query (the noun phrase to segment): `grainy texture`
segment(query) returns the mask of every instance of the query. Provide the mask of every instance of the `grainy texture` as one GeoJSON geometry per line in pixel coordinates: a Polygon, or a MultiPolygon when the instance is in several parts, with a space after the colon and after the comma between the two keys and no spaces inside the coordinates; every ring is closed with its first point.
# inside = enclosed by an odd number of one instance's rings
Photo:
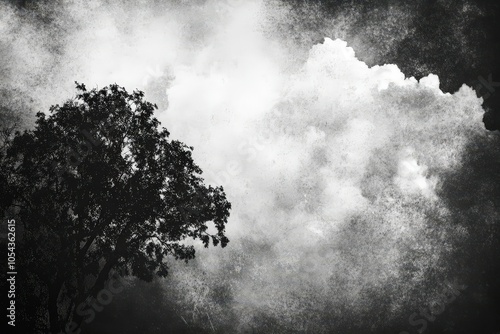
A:
{"type": "Polygon", "coordinates": [[[0,2],[0,87],[2,115],[18,114],[28,128],[35,111],[43,111],[73,95],[75,79],[91,88],[116,83],[130,90],[143,89],[148,100],[160,106],[156,116],[174,137],[194,147],[193,155],[209,184],[222,185],[233,208],[226,231],[231,242],[226,248],[206,250],[197,243],[197,257],[190,264],[172,263],[169,276],[151,284],[135,281],[84,329],[89,333],[394,333],[405,331],[412,333],[496,333],[500,331],[500,284],[497,279],[500,229],[500,139],[498,131],[486,131],[483,119],[486,110],[488,129],[499,129],[500,94],[498,20],[498,3],[491,1],[168,1],[46,1],[0,2]]]}

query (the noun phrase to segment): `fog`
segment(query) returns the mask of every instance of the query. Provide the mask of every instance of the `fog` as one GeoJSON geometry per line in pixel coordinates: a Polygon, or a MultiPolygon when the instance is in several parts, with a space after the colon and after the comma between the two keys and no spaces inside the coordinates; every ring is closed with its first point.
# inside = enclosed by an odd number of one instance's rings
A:
{"type": "MultiPolygon", "coordinates": [[[[279,2],[243,1],[209,1],[133,2],[75,1],[41,5],[35,10],[23,10],[4,4],[0,5],[1,70],[4,75],[0,89],[29,97],[22,112],[48,111],[49,106],[74,96],[74,80],[91,87],[102,87],[115,82],[129,90],[143,89],[148,100],[158,104],[157,118],[169,129],[172,137],[194,147],[194,159],[203,170],[206,183],[223,186],[233,207],[226,232],[230,240],[228,248],[204,248],[197,242],[197,259],[188,264],[172,261],[170,277],[158,282],[163,295],[182,322],[210,331],[245,332],[256,328],[261,331],[318,333],[382,327],[394,321],[408,328],[408,316],[421,306],[429,304],[447,281],[471,284],[456,265],[458,249],[470,239],[470,221],[457,222],[457,207],[449,203],[450,176],[463,168],[471,145],[496,138],[484,129],[482,99],[465,83],[454,93],[440,90],[440,77],[430,72],[418,80],[403,72],[396,64],[375,63],[382,58],[364,46],[361,37],[347,39],[355,8],[323,23],[325,35],[318,41],[304,30],[302,37],[289,23],[297,14],[290,5],[279,2]],[[356,45],[362,50],[364,60],[358,59],[356,45]]],[[[411,29],[412,11],[398,9],[397,24],[405,27],[394,32],[384,16],[372,20],[389,30],[379,37],[392,36],[385,44],[388,50],[402,40],[411,29]]],[[[486,229],[480,220],[474,228],[486,229]]]]}

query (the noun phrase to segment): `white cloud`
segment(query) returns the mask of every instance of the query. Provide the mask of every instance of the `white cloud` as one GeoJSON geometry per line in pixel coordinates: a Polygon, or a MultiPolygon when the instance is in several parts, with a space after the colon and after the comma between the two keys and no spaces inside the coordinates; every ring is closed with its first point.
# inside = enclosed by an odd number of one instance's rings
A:
{"type": "MultiPolygon", "coordinates": [[[[77,4],[66,8],[79,28],[69,31],[60,60],[51,75],[56,86],[46,83],[33,94],[47,105],[61,102],[72,94],[73,80],[84,82],[89,87],[117,82],[129,89],[142,88],[153,103],[168,96],[169,108],[156,114],[173,136],[195,147],[194,157],[204,171],[207,182],[223,185],[234,208],[227,230],[231,241],[227,249],[198,249],[199,262],[195,267],[175,266],[171,283],[173,296],[180,290],[179,301],[187,304],[201,283],[192,278],[204,271],[207,275],[203,282],[209,289],[218,284],[229,284],[234,300],[231,311],[245,309],[239,320],[243,323],[263,309],[270,314],[276,314],[286,328],[290,319],[305,312],[305,300],[312,298],[319,305],[329,303],[360,312],[377,306],[373,289],[389,296],[394,304],[412,287],[425,279],[425,273],[447,254],[440,244],[448,237],[446,210],[438,195],[440,176],[460,166],[462,151],[470,134],[482,132],[480,101],[468,86],[453,94],[443,94],[439,89],[439,78],[432,74],[418,81],[405,76],[396,65],[367,66],[344,41],[327,38],[311,48],[307,61],[298,69],[288,66],[303,51],[291,49],[286,34],[279,34],[265,25],[266,11],[277,10],[258,1],[208,1],[202,4],[182,4],[156,8],[129,6],[120,12],[115,5],[94,2],[93,11],[77,4]],[[443,223],[436,227],[440,238],[425,233],[426,209],[442,212],[443,223]],[[400,279],[409,260],[416,269],[410,281],[400,279]]],[[[22,66],[37,70],[39,63],[25,55],[26,40],[10,42],[23,58],[13,65],[23,78],[27,75],[22,66]]],[[[224,322],[223,308],[205,294],[196,303],[221,315],[218,321],[224,322]]],[[[46,40],[36,44],[39,56],[47,56],[46,40]]]]}

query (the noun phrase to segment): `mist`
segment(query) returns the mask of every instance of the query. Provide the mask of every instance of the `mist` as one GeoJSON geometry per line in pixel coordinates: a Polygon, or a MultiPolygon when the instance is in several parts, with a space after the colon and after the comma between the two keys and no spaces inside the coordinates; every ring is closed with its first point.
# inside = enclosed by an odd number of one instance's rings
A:
{"type": "MultiPolygon", "coordinates": [[[[196,242],[196,259],[187,264],[171,259],[169,277],[155,282],[151,290],[137,282],[86,330],[97,334],[120,325],[120,316],[110,314],[138,304],[155,313],[157,322],[163,316],[172,321],[149,332],[162,332],[162,326],[182,326],[200,331],[227,333],[328,333],[397,332],[412,329],[407,317],[423,306],[429,305],[450,281],[473,287],[480,279],[464,267],[474,262],[468,250],[475,241],[485,245],[473,255],[489,253],[496,241],[484,239],[499,224],[497,188],[468,193],[475,181],[496,177],[470,159],[472,154],[497,159],[498,134],[483,128],[483,100],[470,84],[462,83],[452,90],[442,90],[441,81],[453,88],[453,80],[421,67],[402,66],[385,62],[386,56],[412,35],[418,11],[410,5],[391,8],[391,19],[381,12],[359,30],[359,6],[342,6],[330,16],[321,17],[320,9],[276,1],[139,1],[96,1],[41,2],[21,8],[5,3],[0,4],[1,90],[10,96],[1,105],[26,117],[25,127],[36,111],[48,112],[49,107],[74,95],[75,80],[94,88],[116,83],[130,90],[143,90],[148,100],[160,106],[156,116],[175,138],[194,147],[193,157],[204,172],[206,183],[223,186],[233,207],[226,234],[231,241],[226,249],[206,248],[196,242]],[[374,51],[365,40],[370,27],[377,27],[383,45],[374,51]],[[458,201],[457,196],[478,196],[474,211],[458,201]],[[304,22],[312,22],[316,28],[310,30],[304,22]]],[[[466,62],[475,46],[469,45],[456,56],[466,62]]],[[[471,5],[469,15],[480,16],[480,10],[471,5]]]]}

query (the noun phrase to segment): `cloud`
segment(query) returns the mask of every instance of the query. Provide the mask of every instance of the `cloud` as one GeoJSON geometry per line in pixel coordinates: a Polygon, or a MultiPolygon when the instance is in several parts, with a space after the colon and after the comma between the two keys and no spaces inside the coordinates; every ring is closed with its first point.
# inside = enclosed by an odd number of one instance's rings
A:
{"type": "Polygon", "coordinates": [[[72,95],[74,80],[99,87],[115,82],[129,89],[144,88],[148,99],[161,105],[157,116],[175,137],[195,147],[194,156],[209,183],[223,185],[233,206],[228,232],[231,242],[226,249],[198,249],[198,259],[190,265],[176,263],[164,289],[183,313],[195,308],[210,314],[215,327],[242,331],[248,326],[266,326],[266,318],[280,328],[324,332],[347,317],[365,325],[390,320],[411,304],[432,294],[429,281],[454,269],[442,265],[451,254],[458,237],[450,221],[450,213],[438,194],[445,175],[461,167],[464,149],[471,137],[483,133],[481,100],[465,85],[453,95],[439,90],[439,77],[431,74],[419,80],[406,77],[395,64],[370,66],[356,58],[355,51],[344,41],[328,37],[308,50],[292,47],[285,31],[276,29],[269,17],[287,18],[287,7],[265,5],[259,1],[212,1],[189,3],[181,1],[161,5],[104,3],[95,0],[89,4],[79,2],[63,5],[55,13],[39,9],[54,20],[46,27],[34,17],[18,18],[13,9],[2,6],[1,42],[10,46],[12,63],[2,62],[2,72],[7,74],[5,89],[20,88],[32,97],[42,111],[72,95]],[[18,38],[12,41],[13,27],[19,27],[18,38]],[[306,61],[301,61],[303,52],[309,52],[306,61]]]}
{"type": "MultiPolygon", "coordinates": [[[[177,86],[174,79],[172,89],[185,90],[184,96],[198,96],[189,102],[192,110],[197,110],[196,120],[206,116],[206,130],[197,129],[191,140],[201,153],[210,156],[205,169],[208,175],[225,175],[220,178],[235,206],[229,230],[232,248],[226,252],[200,253],[199,268],[208,273],[207,286],[228,285],[232,293],[232,306],[241,326],[259,323],[264,315],[272,317],[283,329],[304,329],[306,325],[318,332],[325,332],[332,324],[326,321],[330,317],[339,321],[344,314],[322,314],[323,322],[314,322],[318,309],[331,305],[357,317],[375,313],[377,322],[389,321],[413,300],[425,300],[436,277],[449,275],[451,268],[441,265],[452,255],[454,242],[458,241],[448,210],[437,194],[443,175],[459,168],[469,135],[483,133],[481,101],[470,87],[464,86],[454,95],[440,91],[438,77],[432,74],[419,80],[408,78],[394,65],[367,67],[343,41],[327,39],[313,47],[303,67],[297,72],[275,72],[281,85],[268,86],[262,97],[271,103],[249,109],[247,105],[225,106],[232,101],[256,96],[256,90],[243,90],[212,100],[214,94],[210,89],[200,90],[191,81],[177,86]],[[237,150],[250,145],[240,136],[244,133],[261,141],[251,150],[237,150]],[[235,268],[246,268],[243,274],[235,268]],[[300,324],[293,319],[305,319],[300,324]]],[[[220,315],[218,326],[224,326],[224,310],[208,296],[201,303],[207,309],[220,315]]],[[[183,108],[175,109],[177,92],[171,95],[171,113],[187,114],[183,108]]],[[[247,77],[228,77],[227,87],[234,87],[247,77]]],[[[210,82],[222,74],[215,72],[198,79],[210,82]]],[[[257,84],[263,79],[255,77],[247,85],[257,84]]],[[[254,63],[253,72],[260,73],[259,63],[254,63]]],[[[373,318],[357,321],[368,326],[373,318]]]]}

